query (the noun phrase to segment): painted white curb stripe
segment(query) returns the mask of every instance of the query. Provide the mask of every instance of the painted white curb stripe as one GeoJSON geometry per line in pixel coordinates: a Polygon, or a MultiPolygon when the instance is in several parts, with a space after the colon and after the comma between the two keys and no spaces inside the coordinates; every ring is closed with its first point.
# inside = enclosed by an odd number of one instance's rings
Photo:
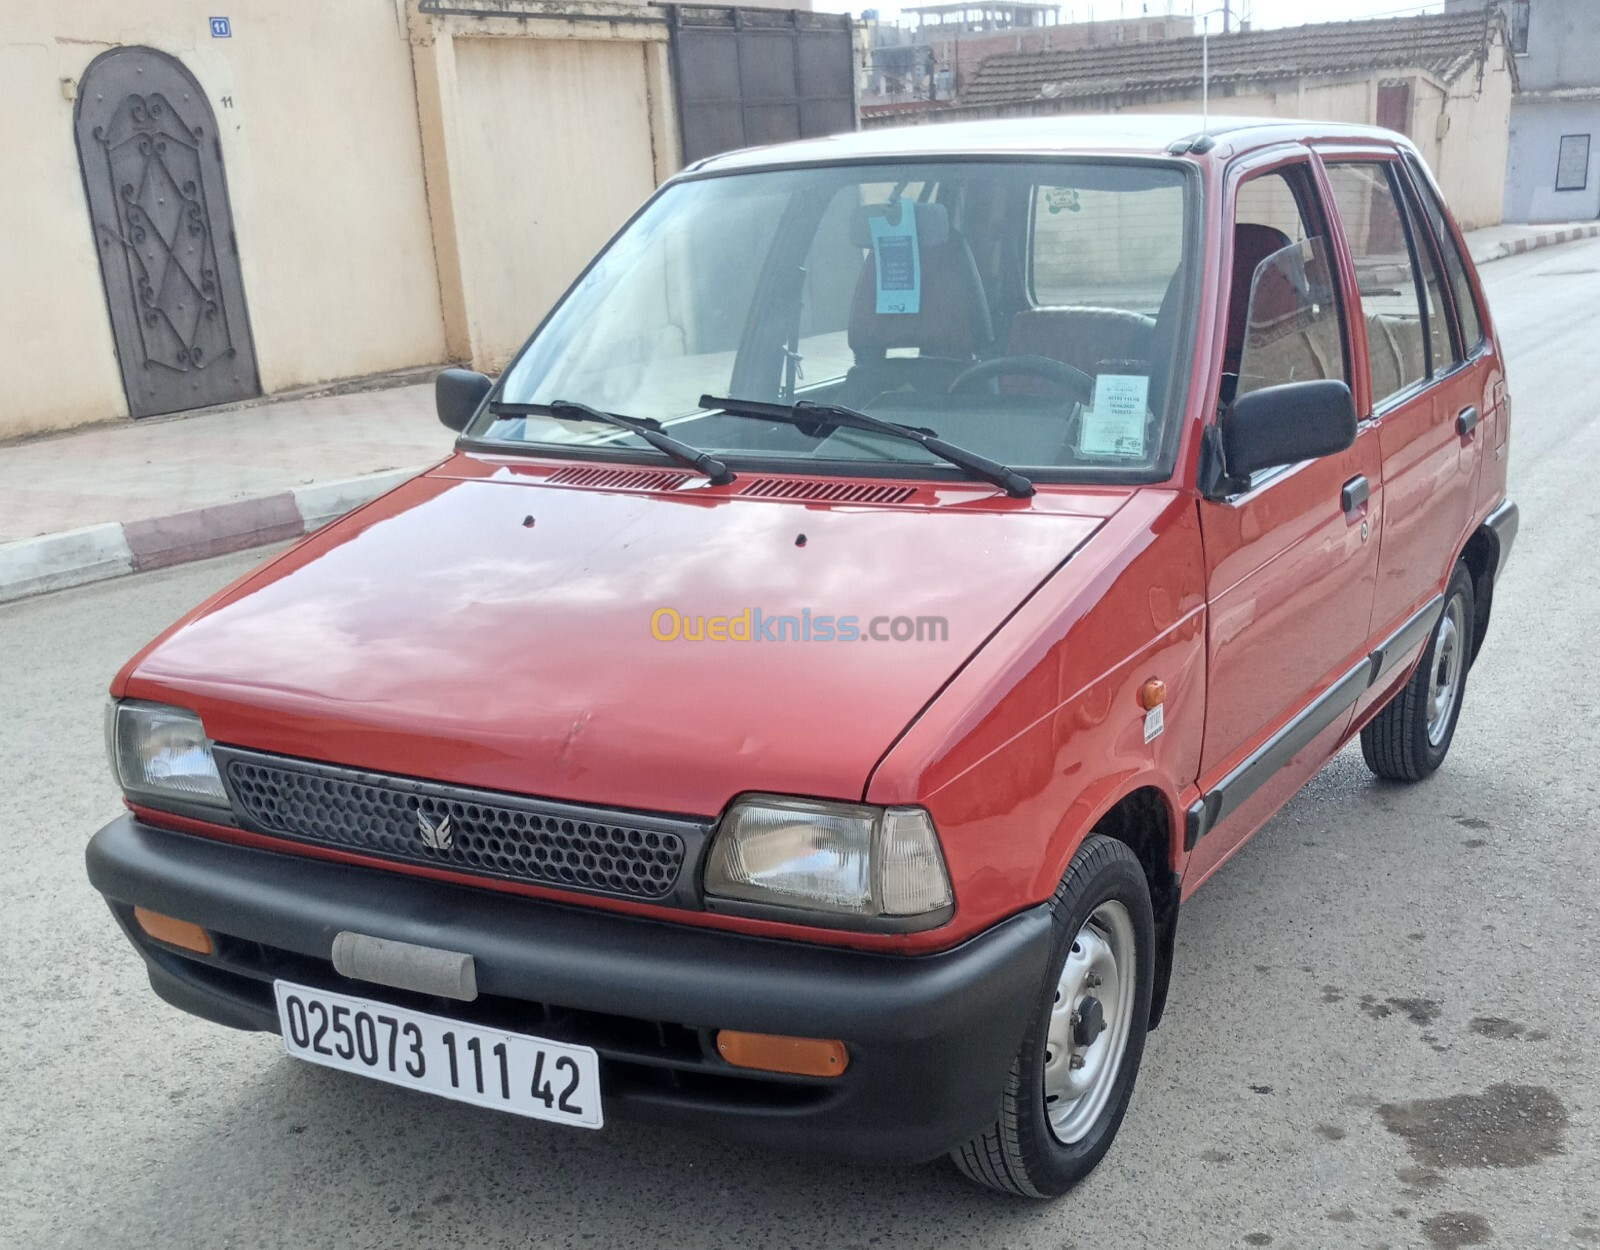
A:
{"type": "MultiPolygon", "coordinates": [[[[67,532],[0,544],[0,603],[126,575],[134,571],[135,557],[122,523],[105,523],[67,532]]],[[[303,487],[290,492],[304,532],[314,531],[428,470],[429,464],[303,487]]],[[[230,518],[229,524],[256,526],[252,508],[219,504],[217,514],[230,518]]],[[[238,534],[210,533],[205,555],[217,544],[256,530],[241,529],[238,534]]],[[[158,529],[166,517],[131,524],[158,529]]]]}
{"type": "Polygon", "coordinates": [[[292,492],[296,507],[303,519],[306,532],[311,532],[384,494],[424,471],[429,466],[418,466],[297,488],[292,492]]]}
{"type": "Polygon", "coordinates": [[[0,602],[12,600],[122,575],[133,571],[133,556],[120,523],[105,523],[81,529],[0,544],[0,602]]]}

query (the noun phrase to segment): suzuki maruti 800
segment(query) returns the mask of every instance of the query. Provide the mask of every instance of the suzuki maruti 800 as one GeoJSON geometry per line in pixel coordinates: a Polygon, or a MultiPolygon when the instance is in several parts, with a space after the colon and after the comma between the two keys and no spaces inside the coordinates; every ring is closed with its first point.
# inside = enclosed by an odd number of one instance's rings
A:
{"type": "Polygon", "coordinates": [[[1350,738],[1378,776],[1416,783],[1445,760],[1518,520],[1506,493],[1509,406],[1502,353],[1462,239],[1417,152],[1395,133],[1314,123],[1115,117],[886,130],[713,157],[666,183],[588,267],[498,379],[450,369],[436,383],[440,416],[461,438],[443,463],[281,554],[204,604],[130,660],[112,686],[108,745],[129,810],[91,840],[88,869],[167,1002],[221,1024],[280,1033],[290,1055],[395,1084],[578,1128],[630,1116],[884,1161],[952,1157],[973,1180],[1026,1196],[1059,1195],[1100,1162],[1127,1111],[1147,1036],[1163,1013],[1181,904],[1350,738]]]}

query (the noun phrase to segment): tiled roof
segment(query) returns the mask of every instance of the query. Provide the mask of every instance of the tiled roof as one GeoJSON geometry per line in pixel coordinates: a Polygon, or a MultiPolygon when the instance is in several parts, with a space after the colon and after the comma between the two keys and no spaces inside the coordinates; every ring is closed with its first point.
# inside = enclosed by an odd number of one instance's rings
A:
{"type": "MultiPolygon", "coordinates": [[[[1497,9],[1377,20],[1353,21],[1214,35],[1209,42],[1212,86],[1299,77],[1322,77],[1381,69],[1424,70],[1448,82],[1482,62],[1501,18],[1497,9]]],[[[985,59],[958,103],[964,106],[989,106],[1045,99],[1198,90],[1202,80],[1202,39],[1191,37],[1065,51],[999,54],[985,59]]]]}
{"type": "Polygon", "coordinates": [[[949,101],[920,99],[900,102],[889,102],[878,104],[863,104],[858,107],[862,118],[886,117],[921,113],[939,110],[948,106],[949,101]]]}

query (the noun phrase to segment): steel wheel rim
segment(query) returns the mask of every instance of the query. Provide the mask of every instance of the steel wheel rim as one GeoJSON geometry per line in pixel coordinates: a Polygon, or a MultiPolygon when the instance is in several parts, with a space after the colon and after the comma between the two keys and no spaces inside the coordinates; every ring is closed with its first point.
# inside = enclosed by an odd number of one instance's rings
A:
{"type": "Polygon", "coordinates": [[[1430,745],[1436,748],[1441,745],[1447,733],[1459,697],[1464,665],[1464,610],[1460,596],[1454,596],[1448,603],[1437,630],[1429,683],[1427,730],[1430,745]]]}
{"type": "Polygon", "coordinates": [[[1096,907],[1073,940],[1059,979],[1049,1018],[1043,1074],[1043,1096],[1052,1134],[1065,1146],[1081,1141],[1100,1117],[1117,1082],[1132,1023],[1136,986],[1136,943],[1133,922],[1125,906],[1112,899],[1096,907]],[[1092,1025],[1097,1014],[1103,1026],[1095,1037],[1084,1039],[1084,1021],[1092,1025]]]}

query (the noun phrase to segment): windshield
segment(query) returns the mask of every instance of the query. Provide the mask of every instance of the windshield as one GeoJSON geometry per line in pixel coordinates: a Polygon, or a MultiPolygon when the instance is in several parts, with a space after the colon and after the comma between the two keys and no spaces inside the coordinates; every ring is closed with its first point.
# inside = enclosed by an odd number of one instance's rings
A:
{"type": "Polygon", "coordinates": [[[1046,479],[1157,474],[1174,447],[1183,300],[1195,210],[1189,178],[1174,164],[1084,160],[1068,162],[981,161],[835,166],[687,179],[666,188],[611,244],[509,368],[495,400],[466,433],[472,441],[549,453],[563,448],[643,460],[658,455],[636,432],[573,416],[568,404],[658,423],[675,438],[729,462],[821,472],[898,465],[947,468],[918,443],[862,429],[774,422],[711,399],[838,405],[923,430],[1001,464],[1043,471],[1046,479]]]}

